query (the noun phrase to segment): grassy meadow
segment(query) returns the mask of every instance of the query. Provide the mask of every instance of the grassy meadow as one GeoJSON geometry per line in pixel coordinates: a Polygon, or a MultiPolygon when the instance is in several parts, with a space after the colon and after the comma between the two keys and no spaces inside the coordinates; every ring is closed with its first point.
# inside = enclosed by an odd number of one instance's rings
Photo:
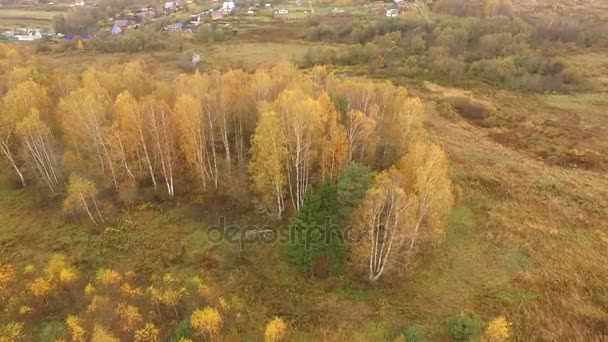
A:
{"type": "Polygon", "coordinates": [[[33,28],[45,28],[49,29],[52,28],[52,20],[55,15],[66,13],[62,11],[52,10],[6,9],[2,8],[0,11],[0,30],[22,27],[33,28]]]}

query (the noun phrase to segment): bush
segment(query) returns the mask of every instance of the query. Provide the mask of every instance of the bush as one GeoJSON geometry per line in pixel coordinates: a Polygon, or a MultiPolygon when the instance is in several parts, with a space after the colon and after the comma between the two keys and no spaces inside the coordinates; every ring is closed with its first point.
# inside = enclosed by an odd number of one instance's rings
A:
{"type": "Polygon", "coordinates": [[[448,335],[456,342],[463,342],[470,341],[474,339],[478,336],[480,332],[480,328],[471,315],[467,314],[461,314],[449,320],[448,325],[448,335]]]}
{"type": "Polygon", "coordinates": [[[483,120],[489,116],[489,110],[485,106],[466,97],[454,97],[449,99],[450,104],[463,118],[471,120],[483,120]]]}
{"type": "Polygon", "coordinates": [[[332,26],[321,24],[321,25],[309,27],[307,31],[307,39],[313,41],[330,41],[334,40],[337,36],[336,30],[332,26]]]}
{"type": "Polygon", "coordinates": [[[410,326],[405,330],[404,335],[406,341],[409,342],[422,342],[426,341],[426,338],[423,332],[422,332],[417,328],[413,326],[410,326]]]}
{"type": "Polygon", "coordinates": [[[39,341],[44,342],[53,342],[66,339],[67,335],[67,329],[64,323],[59,321],[52,321],[43,323],[39,333],[39,341]]]}

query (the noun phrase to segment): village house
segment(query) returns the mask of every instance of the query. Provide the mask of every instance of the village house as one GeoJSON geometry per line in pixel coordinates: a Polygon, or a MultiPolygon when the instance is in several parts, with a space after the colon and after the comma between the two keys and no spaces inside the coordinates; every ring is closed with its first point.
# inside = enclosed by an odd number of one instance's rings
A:
{"type": "Polygon", "coordinates": [[[174,0],[175,1],[165,2],[164,5],[164,10],[166,15],[170,14],[179,10],[179,4],[174,0]]]}
{"type": "Polygon", "coordinates": [[[182,23],[175,23],[165,27],[164,30],[168,32],[179,32],[183,30],[183,28],[184,28],[182,23]]]}
{"type": "Polygon", "coordinates": [[[133,26],[134,22],[130,20],[124,19],[116,19],[118,20],[114,20],[114,24],[110,31],[111,31],[111,34],[118,34],[133,26]]]}
{"type": "Polygon", "coordinates": [[[399,10],[397,9],[388,9],[386,12],[386,17],[398,17],[399,13],[399,10]]]}
{"type": "Polygon", "coordinates": [[[219,10],[222,12],[227,13],[231,13],[235,8],[235,3],[232,1],[225,1],[223,4],[221,9],[219,10]]]}

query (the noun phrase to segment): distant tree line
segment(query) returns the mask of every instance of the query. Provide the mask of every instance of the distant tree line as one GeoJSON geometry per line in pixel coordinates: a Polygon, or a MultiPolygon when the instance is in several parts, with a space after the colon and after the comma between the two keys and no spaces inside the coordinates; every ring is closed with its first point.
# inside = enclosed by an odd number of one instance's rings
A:
{"type": "Polygon", "coordinates": [[[433,78],[456,82],[473,78],[501,86],[534,91],[563,91],[592,89],[594,85],[585,77],[585,73],[559,57],[551,56],[545,47],[555,42],[572,43],[582,46],[608,46],[608,27],[586,24],[571,18],[543,17],[529,21],[514,17],[489,15],[485,17],[434,17],[431,21],[417,15],[408,15],[395,19],[381,19],[369,22],[355,22],[339,30],[312,22],[307,35],[310,40],[332,41],[352,44],[339,47],[311,47],[301,63],[305,66],[329,64],[365,66],[373,73],[384,75],[433,78]]]}

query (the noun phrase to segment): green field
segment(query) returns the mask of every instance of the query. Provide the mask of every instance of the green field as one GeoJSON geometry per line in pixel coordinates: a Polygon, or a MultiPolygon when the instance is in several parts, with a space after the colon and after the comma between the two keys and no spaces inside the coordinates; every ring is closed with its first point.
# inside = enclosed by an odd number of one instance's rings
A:
{"type": "Polygon", "coordinates": [[[50,28],[52,25],[52,20],[54,16],[64,13],[63,11],[49,10],[36,10],[14,9],[2,9],[0,12],[0,29],[6,29],[18,27],[43,27],[50,28]]]}

